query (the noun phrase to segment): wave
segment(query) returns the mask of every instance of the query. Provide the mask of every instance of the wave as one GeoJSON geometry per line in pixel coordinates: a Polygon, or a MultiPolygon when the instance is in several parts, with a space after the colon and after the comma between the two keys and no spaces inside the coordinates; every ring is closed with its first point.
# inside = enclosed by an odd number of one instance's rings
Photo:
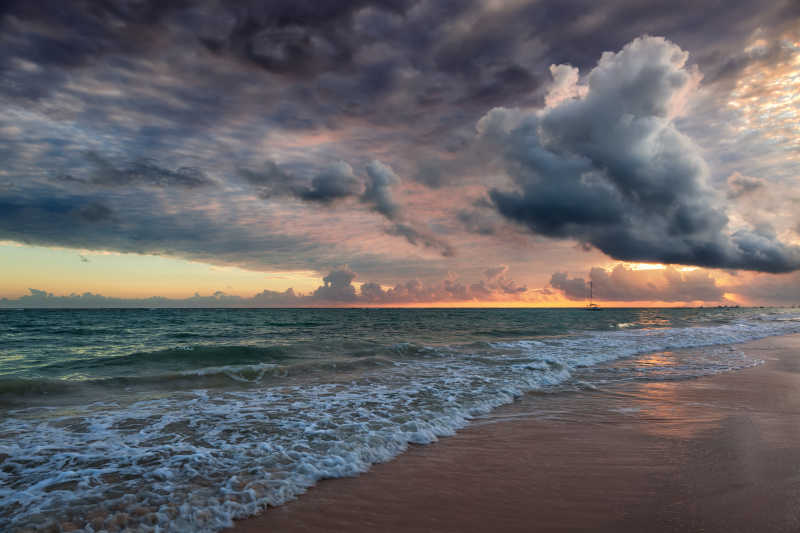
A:
{"type": "MultiPolygon", "coordinates": [[[[661,351],[723,345],[774,335],[800,332],[800,323],[792,321],[748,322],[713,327],[629,329],[542,338],[433,347],[401,342],[387,346],[343,342],[315,347],[316,360],[295,357],[310,345],[283,347],[293,356],[281,361],[250,347],[205,347],[205,360],[214,363],[148,378],[110,378],[116,386],[129,379],[195,383],[194,390],[174,395],[164,394],[120,407],[70,407],[44,421],[12,412],[0,422],[0,446],[9,475],[0,487],[0,527],[44,524],[48,516],[83,524],[101,501],[109,510],[105,527],[124,514],[130,528],[156,525],[164,531],[214,531],[230,524],[230,520],[290,500],[321,479],[354,475],[403,452],[410,443],[425,444],[454,433],[473,418],[530,391],[545,390],[570,382],[590,388],[595,377],[585,371],[622,358],[661,351]],[[373,350],[373,355],[349,356],[327,352],[334,346],[373,350]],[[245,358],[261,358],[242,365],[218,363],[229,349],[245,358]],[[208,387],[217,379],[234,385],[220,390],[208,387]],[[303,380],[283,379],[283,373],[301,373],[303,380]],[[142,508],[142,515],[127,512],[142,508]]],[[[749,366],[754,361],[727,349],[705,348],[699,354],[664,362],[632,360],[628,370],[616,368],[606,376],[651,379],[653,367],[663,379],[695,376],[749,366]]],[[[182,360],[196,350],[168,350],[139,354],[139,361],[182,360]]]]}
{"type": "Polygon", "coordinates": [[[394,359],[383,356],[325,359],[297,361],[291,364],[267,363],[239,364],[216,366],[205,366],[193,369],[144,375],[119,376],[92,378],[83,376],[69,379],[29,378],[0,378],[0,404],[4,400],[14,402],[15,397],[43,396],[55,394],[65,394],[86,392],[91,388],[111,391],[126,388],[146,387],[170,391],[183,390],[223,388],[238,384],[243,385],[262,385],[276,381],[281,382],[287,379],[323,373],[328,375],[330,380],[336,380],[338,375],[360,370],[392,365],[394,359]]]}
{"type": "Polygon", "coordinates": [[[273,320],[271,321],[267,321],[260,325],[275,327],[298,327],[311,328],[327,324],[325,322],[317,321],[277,321],[273,320]]]}
{"type": "Polygon", "coordinates": [[[508,338],[513,337],[536,337],[550,335],[557,332],[556,328],[544,329],[540,328],[524,329],[500,328],[494,328],[496,329],[478,330],[472,332],[475,336],[498,337],[508,338]]]}
{"type": "Polygon", "coordinates": [[[79,375],[83,379],[95,377],[120,377],[138,373],[152,375],[172,371],[177,372],[202,368],[266,363],[289,364],[294,361],[310,359],[315,360],[366,358],[378,356],[404,358],[428,355],[437,349],[409,342],[403,342],[384,345],[376,342],[360,341],[345,341],[321,343],[305,342],[267,346],[235,345],[182,345],[160,350],[135,352],[123,355],[66,360],[41,366],[36,371],[48,377],[79,375]]]}
{"type": "Polygon", "coordinates": [[[40,368],[43,372],[60,371],[78,371],[94,369],[130,367],[147,371],[148,365],[173,366],[177,368],[193,368],[225,364],[232,365],[284,360],[292,356],[293,351],[291,345],[280,345],[263,347],[247,346],[204,346],[185,345],[166,349],[144,352],[136,352],[126,355],[64,361],[47,365],[40,368]]]}
{"type": "MultiPolygon", "coordinates": [[[[660,350],[738,343],[767,336],[800,331],[799,316],[783,313],[762,313],[743,321],[714,326],[698,326],[682,328],[643,328],[631,323],[615,323],[612,330],[546,336],[542,333],[527,338],[498,341],[474,341],[461,344],[431,346],[408,342],[396,342],[385,346],[377,342],[344,340],[321,343],[307,341],[269,346],[227,345],[183,345],[160,350],[135,352],[124,355],[62,361],[37,368],[35,377],[15,376],[0,378],[0,395],[19,396],[74,392],[86,387],[102,387],[154,385],[164,389],[180,389],[206,387],[223,387],[233,383],[256,383],[318,373],[337,380],[336,375],[372,367],[429,358],[465,358],[475,363],[513,364],[515,360],[549,361],[574,367],[586,367],[617,359],[660,350]]],[[[482,334],[499,333],[504,330],[484,330],[482,334]]]]}
{"type": "Polygon", "coordinates": [[[34,395],[42,395],[54,393],[61,393],[68,392],[71,388],[71,383],[59,380],[37,379],[15,378],[0,378],[0,397],[7,395],[21,396],[34,395]]]}

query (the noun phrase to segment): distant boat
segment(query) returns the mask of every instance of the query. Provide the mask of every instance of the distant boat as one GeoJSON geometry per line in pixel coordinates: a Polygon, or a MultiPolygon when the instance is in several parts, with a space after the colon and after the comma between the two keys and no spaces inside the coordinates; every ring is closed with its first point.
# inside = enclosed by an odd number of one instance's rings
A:
{"type": "Polygon", "coordinates": [[[585,310],[592,311],[598,311],[601,309],[600,308],[597,304],[593,303],[593,283],[590,279],[590,300],[588,304],[584,307],[585,310]]]}

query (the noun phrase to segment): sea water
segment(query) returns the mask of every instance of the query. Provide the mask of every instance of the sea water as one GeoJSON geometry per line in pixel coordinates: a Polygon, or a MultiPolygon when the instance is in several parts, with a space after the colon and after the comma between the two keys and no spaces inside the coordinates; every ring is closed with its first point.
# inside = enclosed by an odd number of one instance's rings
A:
{"type": "Polygon", "coordinates": [[[21,531],[46,527],[87,531],[218,531],[236,519],[295,498],[321,479],[356,475],[403,452],[411,443],[426,444],[453,433],[477,417],[530,391],[555,392],[632,381],[685,379],[748,367],[760,363],[736,346],[752,339],[800,332],[800,309],[605,309],[601,311],[522,309],[212,309],[0,310],[0,531],[21,531]]]}

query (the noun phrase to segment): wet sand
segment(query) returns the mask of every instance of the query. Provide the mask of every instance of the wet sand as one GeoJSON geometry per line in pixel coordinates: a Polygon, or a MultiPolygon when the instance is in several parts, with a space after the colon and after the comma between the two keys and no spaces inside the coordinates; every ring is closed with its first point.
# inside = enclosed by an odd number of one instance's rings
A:
{"type": "Polygon", "coordinates": [[[800,532],[800,335],[760,340],[741,347],[766,362],[758,367],[696,380],[633,384],[596,391],[530,395],[477,421],[454,436],[428,446],[413,446],[407,453],[358,477],[323,481],[297,500],[242,521],[229,530],[234,533],[364,531],[450,532],[611,531],[800,532]]]}

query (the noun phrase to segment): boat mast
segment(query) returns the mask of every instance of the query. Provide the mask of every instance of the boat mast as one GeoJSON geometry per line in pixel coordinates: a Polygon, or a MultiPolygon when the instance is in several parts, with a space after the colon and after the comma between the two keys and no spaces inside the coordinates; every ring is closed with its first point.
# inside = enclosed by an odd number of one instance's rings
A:
{"type": "Polygon", "coordinates": [[[593,301],[593,283],[591,279],[590,281],[590,306],[592,305],[593,301]]]}

